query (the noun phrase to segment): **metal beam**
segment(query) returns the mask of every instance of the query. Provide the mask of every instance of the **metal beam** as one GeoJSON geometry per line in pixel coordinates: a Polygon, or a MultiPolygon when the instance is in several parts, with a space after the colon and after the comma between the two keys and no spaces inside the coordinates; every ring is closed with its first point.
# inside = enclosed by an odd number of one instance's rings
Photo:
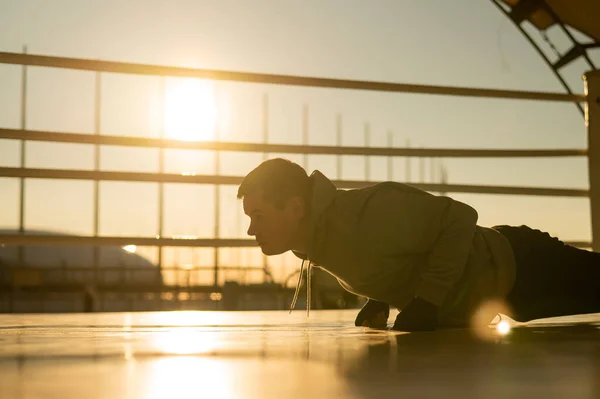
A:
{"type": "Polygon", "coordinates": [[[588,55],[586,49],[580,46],[581,45],[567,28],[561,19],[550,5],[546,1],[543,4],[544,9],[552,18],[555,22],[561,29],[566,36],[570,39],[574,46],[580,47],[582,51],[580,55],[585,59],[590,68],[594,69],[596,68],[594,64],[588,55]]]}
{"type": "Polygon", "coordinates": [[[585,49],[580,45],[576,44],[570,49],[552,65],[556,69],[560,69],[564,67],[573,61],[577,59],[586,53],[585,49]]]}
{"type": "MultiPolygon", "coordinates": [[[[521,33],[529,42],[532,46],[538,53],[541,58],[545,61],[548,66],[552,71],[558,80],[565,89],[569,95],[573,95],[572,91],[564,79],[560,74],[558,70],[554,67],[552,62],[550,60],[540,48],[537,44],[529,35],[523,28],[520,23],[516,23],[511,17],[509,11],[505,10],[503,6],[500,4],[500,0],[490,0],[495,4],[499,10],[507,16],[513,22],[515,26],[521,33]]],[[[583,117],[584,113],[583,106],[577,102],[576,106],[583,117]]]]}
{"type": "Polygon", "coordinates": [[[478,158],[488,158],[492,157],[503,158],[525,157],[529,158],[540,157],[564,157],[587,156],[587,149],[454,149],[369,147],[298,145],[251,143],[219,142],[208,142],[200,141],[196,142],[150,138],[84,134],[76,133],[63,133],[44,131],[0,128],[0,139],[10,139],[36,141],[70,143],[121,146],[173,149],[183,149],[248,152],[303,154],[380,156],[451,157],[478,158]]]}
{"type": "Polygon", "coordinates": [[[600,42],[594,42],[596,43],[591,43],[581,44],[582,47],[587,50],[591,49],[600,48],[600,42]]]}
{"type": "Polygon", "coordinates": [[[217,80],[284,85],[306,87],[315,87],[403,93],[411,93],[489,98],[493,98],[571,102],[585,102],[585,97],[581,95],[571,94],[490,89],[484,89],[461,87],[423,85],[370,81],[350,80],[255,73],[175,67],[83,59],[0,52],[0,63],[9,64],[60,68],[141,75],[190,77],[217,80]]]}
{"type": "MultiPolygon", "coordinates": [[[[542,188],[530,187],[493,186],[475,185],[443,184],[417,183],[409,183],[410,186],[426,191],[431,192],[460,193],[487,194],[518,195],[544,196],[563,197],[588,197],[588,191],[584,189],[542,188]]],[[[363,188],[379,182],[347,181],[332,181],[338,188],[349,189],[363,188]]]]}
{"type": "MultiPolygon", "coordinates": [[[[57,235],[38,234],[0,234],[0,244],[7,245],[63,246],[118,246],[122,247],[127,245],[148,246],[187,247],[237,248],[256,247],[258,243],[253,239],[228,239],[172,238],[128,237],[90,236],[57,235]]],[[[574,246],[587,248],[591,247],[591,243],[584,241],[562,241],[566,244],[574,246]]],[[[212,266],[208,266],[205,270],[213,270],[212,266]]],[[[255,270],[263,270],[262,265],[255,270]]],[[[226,266],[219,266],[223,269],[229,268],[226,266]]],[[[68,270],[73,270],[70,266],[68,270]]]]}
{"type": "MultiPolygon", "coordinates": [[[[103,172],[75,170],[16,168],[0,167],[0,177],[60,179],[118,181],[152,182],[177,183],[239,185],[244,177],[238,176],[192,175],[147,173],[139,172],[103,172]]],[[[496,194],[546,196],[581,197],[587,197],[589,193],[584,189],[550,188],[522,187],[475,185],[435,184],[423,183],[410,183],[411,186],[430,192],[496,194]]],[[[339,189],[353,189],[367,187],[381,182],[379,181],[332,180],[339,189]]]]}
{"type": "Polygon", "coordinates": [[[591,228],[592,232],[593,250],[600,251],[600,70],[587,72],[584,76],[584,82],[585,92],[589,95],[591,100],[586,106],[586,116],[587,136],[590,155],[588,158],[588,170],[590,193],[591,228]]]}
{"type": "Polygon", "coordinates": [[[139,172],[97,171],[77,170],[55,169],[43,169],[0,167],[0,177],[9,177],[51,179],[86,180],[117,181],[144,182],[182,183],[199,184],[224,184],[233,185],[241,183],[243,177],[226,176],[182,174],[163,174],[139,172]]]}
{"type": "Polygon", "coordinates": [[[510,18],[517,24],[519,24],[530,17],[532,14],[542,8],[544,4],[544,0],[521,0],[513,7],[511,9],[509,13],[510,18]]]}
{"type": "Polygon", "coordinates": [[[63,235],[33,234],[0,234],[0,244],[5,245],[33,245],[56,246],[125,246],[129,245],[144,246],[189,247],[254,247],[258,245],[254,239],[214,239],[165,237],[161,238],[143,237],[133,237],[85,236],[63,235]]]}

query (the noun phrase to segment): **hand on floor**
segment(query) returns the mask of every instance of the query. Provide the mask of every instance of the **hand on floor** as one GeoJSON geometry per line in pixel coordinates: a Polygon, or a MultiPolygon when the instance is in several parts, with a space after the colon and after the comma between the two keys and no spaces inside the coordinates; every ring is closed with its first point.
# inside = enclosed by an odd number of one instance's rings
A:
{"type": "Polygon", "coordinates": [[[388,304],[370,299],[367,302],[359,312],[355,321],[355,326],[360,326],[381,329],[387,328],[387,322],[390,310],[388,304]]]}
{"type": "Polygon", "coordinates": [[[394,330],[411,332],[412,331],[432,331],[437,328],[438,320],[438,307],[422,299],[417,297],[412,300],[398,315],[392,328],[394,330]]]}

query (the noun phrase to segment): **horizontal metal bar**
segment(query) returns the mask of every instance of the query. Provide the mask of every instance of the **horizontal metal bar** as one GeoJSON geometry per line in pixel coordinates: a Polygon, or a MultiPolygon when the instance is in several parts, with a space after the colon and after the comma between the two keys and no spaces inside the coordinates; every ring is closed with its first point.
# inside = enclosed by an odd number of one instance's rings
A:
{"type": "MultiPolygon", "coordinates": [[[[589,191],[584,189],[573,189],[533,187],[492,186],[482,185],[441,184],[419,183],[404,183],[411,186],[428,192],[451,193],[497,194],[510,195],[552,196],[563,197],[589,197],[589,191]]],[[[378,183],[379,182],[347,181],[335,181],[333,182],[341,188],[347,189],[362,188],[378,183]]]]}
{"type": "MultiPolygon", "coordinates": [[[[46,169],[12,168],[0,167],[0,177],[38,178],[86,180],[119,181],[152,182],[175,183],[204,184],[237,185],[242,182],[243,177],[233,176],[199,175],[164,174],[133,172],[116,172],[46,169]]],[[[548,196],[588,197],[588,190],[580,189],[540,188],[497,186],[463,185],[419,183],[410,183],[410,185],[426,191],[464,193],[499,194],[548,196]]],[[[380,182],[377,181],[334,180],[333,183],[340,189],[353,189],[367,187],[380,182]]]]}
{"type": "Polygon", "coordinates": [[[532,92],[512,90],[484,89],[395,83],[295,76],[190,68],[175,67],[84,59],[47,56],[5,52],[0,52],[0,63],[10,64],[73,69],[80,70],[143,75],[191,77],[216,80],[314,87],[392,92],[491,98],[572,102],[586,102],[586,97],[582,95],[542,92],[532,92]]]}
{"type": "Polygon", "coordinates": [[[11,139],[35,141],[122,146],[206,150],[270,153],[334,155],[403,156],[426,157],[462,157],[466,158],[509,157],[562,157],[587,156],[587,149],[473,149],[444,149],[369,147],[350,147],[328,146],[272,144],[224,142],[196,142],[150,138],[98,135],[75,133],[66,133],[0,128],[0,139],[11,139]]]}
{"type": "MultiPolygon", "coordinates": [[[[184,289],[188,293],[223,293],[223,285],[177,284],[146,284],[135,282],[119,282],[113,283],[108,283],[100,282],[94,283],[94,288],[97,293],[113,293],[126,295],[133,293],[152,293],[156,294],[165,293],[171,293],[176,294],[178,290],[184,289]]],[[[62,283],[45,283],[41,285],[18,285],[19,289],[16,293],[13,289],[16,285],[5,284],[0,286],[0,299],[7,298],[16,294],[19,300],[27,300],[33,295],[43,295],[49,293],[82,293],[85,288],[80,282],[64,282],[62,283]]],[[[239,284],[237,288],[239,293],[293,293],[294,288],[290,288],[284,287],[279,284],[239,284]]],[[[186,301],[175,297],[172,299],[161,298],[162,301],[186,301]]],[[[330,291],[328,288],[320,288],[320,291],[330,291]]],[[[42,297],[37,299],[38,301],[46,299],[42,297]]],[[[331,292],[335,292],[334,288],[331,292]]]]}
{"type": "Polygon", "coordinates": [[[52,169],[17,168],[0,167],[0,177],[15,177],[51,179],[92,180],[107,181],[151,182],[202,184],[209,184],[232,185],[240,184],[243,178],[234,176],[197,175],[189,174],[165,174],[136,172],[102,171],[70,170],[52,169]]]}
{"type": "MultiPolygon", "coordinates": [[[[239,185],[244,177],[234,176],[163,174],[132,172],[89,171],[75,170],[47,169],[18,168],[0,167],[0,177],[31,178],[59,179],[117,181],[154,182],[173,183],[239,185]]],[[[587,197],[590,193],[585,189],[549,188],[497,186],[441,184],[418,183],[406,183],[412,186],[428,192],[496,194],[546,196],[581,197],[587,197]]],[[[341,189],[351,189],[367,187],[381,182],[375,181],[333,180],[334,184],[341,189]]]]}
{"type": "Polygon", "coordinates": [[[580,248],[592,248],[592,243],[587,241],[563,241],[564,244],[569,245],[580,248]]]}
{"type": "MultiPolygon", "coordinates": [[[[18,272],[24,271],[45,272],[65,272],[72,273],[76,272],[109,273],[119,272],[124,271],[130,273],[142,272],[146,273],[151,272],[175,272],[214,271],[214,266],[196,266],[192,268],[171,266],[169,267],[163,266],[159,269],[150,267],[114,266],[106,267],[102,266],[97,268],[93,267],[49,266],[50,267],[28,266],[14,266],[4,265],[0,270],[0,273],[17,271],[18,272]]],[[[254,266],[225,266],[219,265],[219,270],[254,271],[265,271],[264,267],[254,266]]]]}
{"type": "MultiPolygon", "coordinates": [[[[252,239],[213,239],[209,238],[203,239],[159,238],[137,237],[103,237],[63,235],[31,234],[0,234],[0,245],[7,245],[66,246],[124,246],[128,245],[147,246],[180,247],[201,247],[224,248],[238,248],[257,247],[256,241],[252,239]]],[[[591,248],[591,242],[583,241],[562,241],[566,244],[583,248],[591,248]]],[[[76,268],[67,267],[64,269],[72,271],[77,269],[76,268]]],[[[30,270],[33,268],[27,267],[26,269],[18,268],[21,270],[30,270]]],[[[205,270],[213,270],[212,265],[205,270]]],[[[102,268],[98,270],[108,270],[111,268],[102,268]]],[[[218,266],[223,269],[227,269],[228,267],[218,266]]],[[[263,270],[263,267],[257,267],[257,269],[263,270]]],[[[181,269],[173,268],[177,270],[188,270],[181,268],[181,269]]],[[[235,266],[230,266],[229,268],[235,268],[235,266]]],[[[45,270],[49,270],[46,268],[39,268],[45,270]]],[[[163,270],[170,269],[163,267],[163,270]]]]}
{"type": "Polygon", "coordinates": [[[235,247],[256,247],[258,243],[253,239],[224,239],[202,238],[174,238],[164,237],[160,238],[144,237],[114,237],[102,236],[98,237],[88,236],[58,235],[36,234],[0,234],[0,244],[5,245],[39,245],[62,246],[125,246],[129,245],[144,246],[185,247],[214,247],[218,248],[235,247]]]}

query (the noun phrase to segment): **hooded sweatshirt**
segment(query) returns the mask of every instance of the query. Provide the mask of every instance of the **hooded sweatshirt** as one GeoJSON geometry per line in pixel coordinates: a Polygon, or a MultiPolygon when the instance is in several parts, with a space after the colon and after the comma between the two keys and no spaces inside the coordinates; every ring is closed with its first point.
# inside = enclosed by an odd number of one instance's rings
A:
{"type": "MultiPolygon", "coordinates": [[[[508,240],[494,229],[477,226],[478,214],[472,207],[446,196],[437,196],[402,183],[386,182],[360,189],[348,190],[337,189],[332,182],[319,171],[311,173],[311,195],[310,232],[306,255],[293,250],[295,255],[308,263],[308,280],[313,265],[326,271],[337,278],[342,287],[351,293],[386,303],[401,310],[417,296],[439,307],[439,325],[444,326],[463,326],[469,323],[470,317],[485,301],[502,299],[509,293],[515,279],[515,259],[508,240]]],[[[302,276],[301,272],[292,308],[300,288],[302,276]]],[[[496,314],[489,313],[489,322],[496,314]]],[[[310,291],[310,280],[306,288],[310,291]]]]}

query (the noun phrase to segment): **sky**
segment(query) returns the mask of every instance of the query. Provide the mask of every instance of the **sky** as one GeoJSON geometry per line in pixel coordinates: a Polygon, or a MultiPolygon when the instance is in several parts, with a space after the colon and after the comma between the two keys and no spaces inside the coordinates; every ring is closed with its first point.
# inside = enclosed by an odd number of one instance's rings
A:
{"type": "MultiPolygon", "coordinates": [[[[263,0],[179,1],[0,0],[0,51],[21,52],[24,46],[33,54],[252,72],[438,85],[560,92],[564,89],[525,38],[489,0],[359,1],[355,0],[297,1],[263,0]]],[[[365,124],[370,130],[369,146],[386,146],[390,130],[396,146],[440,148],[586,148],[587,142],[584,121],[574,104],[325,89],[166,78],[112,74],[102,74],[100,134],[158,138],[162,130],[171,137],[248,142],[262,142],[264,96],[268,97],[268,142],[301,144],[303,106],[308,108],[308,144],[336,145],[336,115],[342,115],[343,145],[365,145],[365,124]],[[160,97],[161,83],[165,88],[165,100],[160,97]]],[[[26,128],[64,132],[94,133],[94,72],[29,67],[27,74],[26,128]]],[[[585,199],[451,193],[452,197],[478,209],[480,225],[526,224],[567,240],[591,240],[589,201],[585,199]]],[[[549,159],[441,159],[450,183],[548,187],[588,188],[587,160],[582,157],[549,159]]],[[[26,183],[25,227],[88,235],[93,233],[93,182],[28,179],[26,183]]],[[[157,235],[158,183],[100,183],[100,235],[157,235]]],[[[164,235],[214,236],[214,186],[166,184],[164,235]]],[[[26,145],[26,167],[93,170],[94,146],[31,142],[26,145]]],[[[158,149],[101,147],[101,170],[158,171],[158,149]]],[[[0,127],[20,128],[21,66],[0,65],[0,127]]],[[[207,151],[165,150],[165,172],[215,173],[214,153],[207,151]]],[[[221,187],[220,237],[245,237],[248,220],[244,217],[233,186],[221,187]]],[[[19,180],[0,177],[0,227],[18,227],[19,180]]],[[[263,154],[221,153],[219,169],[221,174],[242,176],[263,160],[263,154]]],[[[168,249],[165,254],[167,264],[212,264],[211,249],[168,249]]],[[[388,176],[385,158],[371,157],[369,179],[407,181],[405,157],[394,159],[393,176],[388,176]]],[[[305,166],[302,156],[284,155],[311,170],[318,169],[334,179],[338,177],[335,156],[309,156],[305,166]]],[[[263,260],[257,248],[235,251],[223,250],[223,263],[260,265],[263,260]]],[[[365,179],[364,157],[343,156],[341,179],[365,179]]],[[[20,142],[0,139],[0,166],[20,165],[20,142]]],[[[587,66],[581,60],[565,68],[565,78],[574,92],[583,93],[582,75],[587,66]]],[[[288,255],[270,259],[277,277],[286,276],[298,263],[288,255]]],[[[547,31],[562,52],[569,48],[560,30],[547,31]]],[[[410,182],[420,181],[419,161],[412,159],[410,182]]],[[[551,52],[534,28],[526,27],[547,52],[551,52]]],[[[430,159],[425,161],[424,182],[431,181],[430,159]]],[[[156,249],[144,248],[139,252],[156,260],[156,249]]],[[[600,51],[594,51],[591,57],[600,64],[600,51]]]]}

